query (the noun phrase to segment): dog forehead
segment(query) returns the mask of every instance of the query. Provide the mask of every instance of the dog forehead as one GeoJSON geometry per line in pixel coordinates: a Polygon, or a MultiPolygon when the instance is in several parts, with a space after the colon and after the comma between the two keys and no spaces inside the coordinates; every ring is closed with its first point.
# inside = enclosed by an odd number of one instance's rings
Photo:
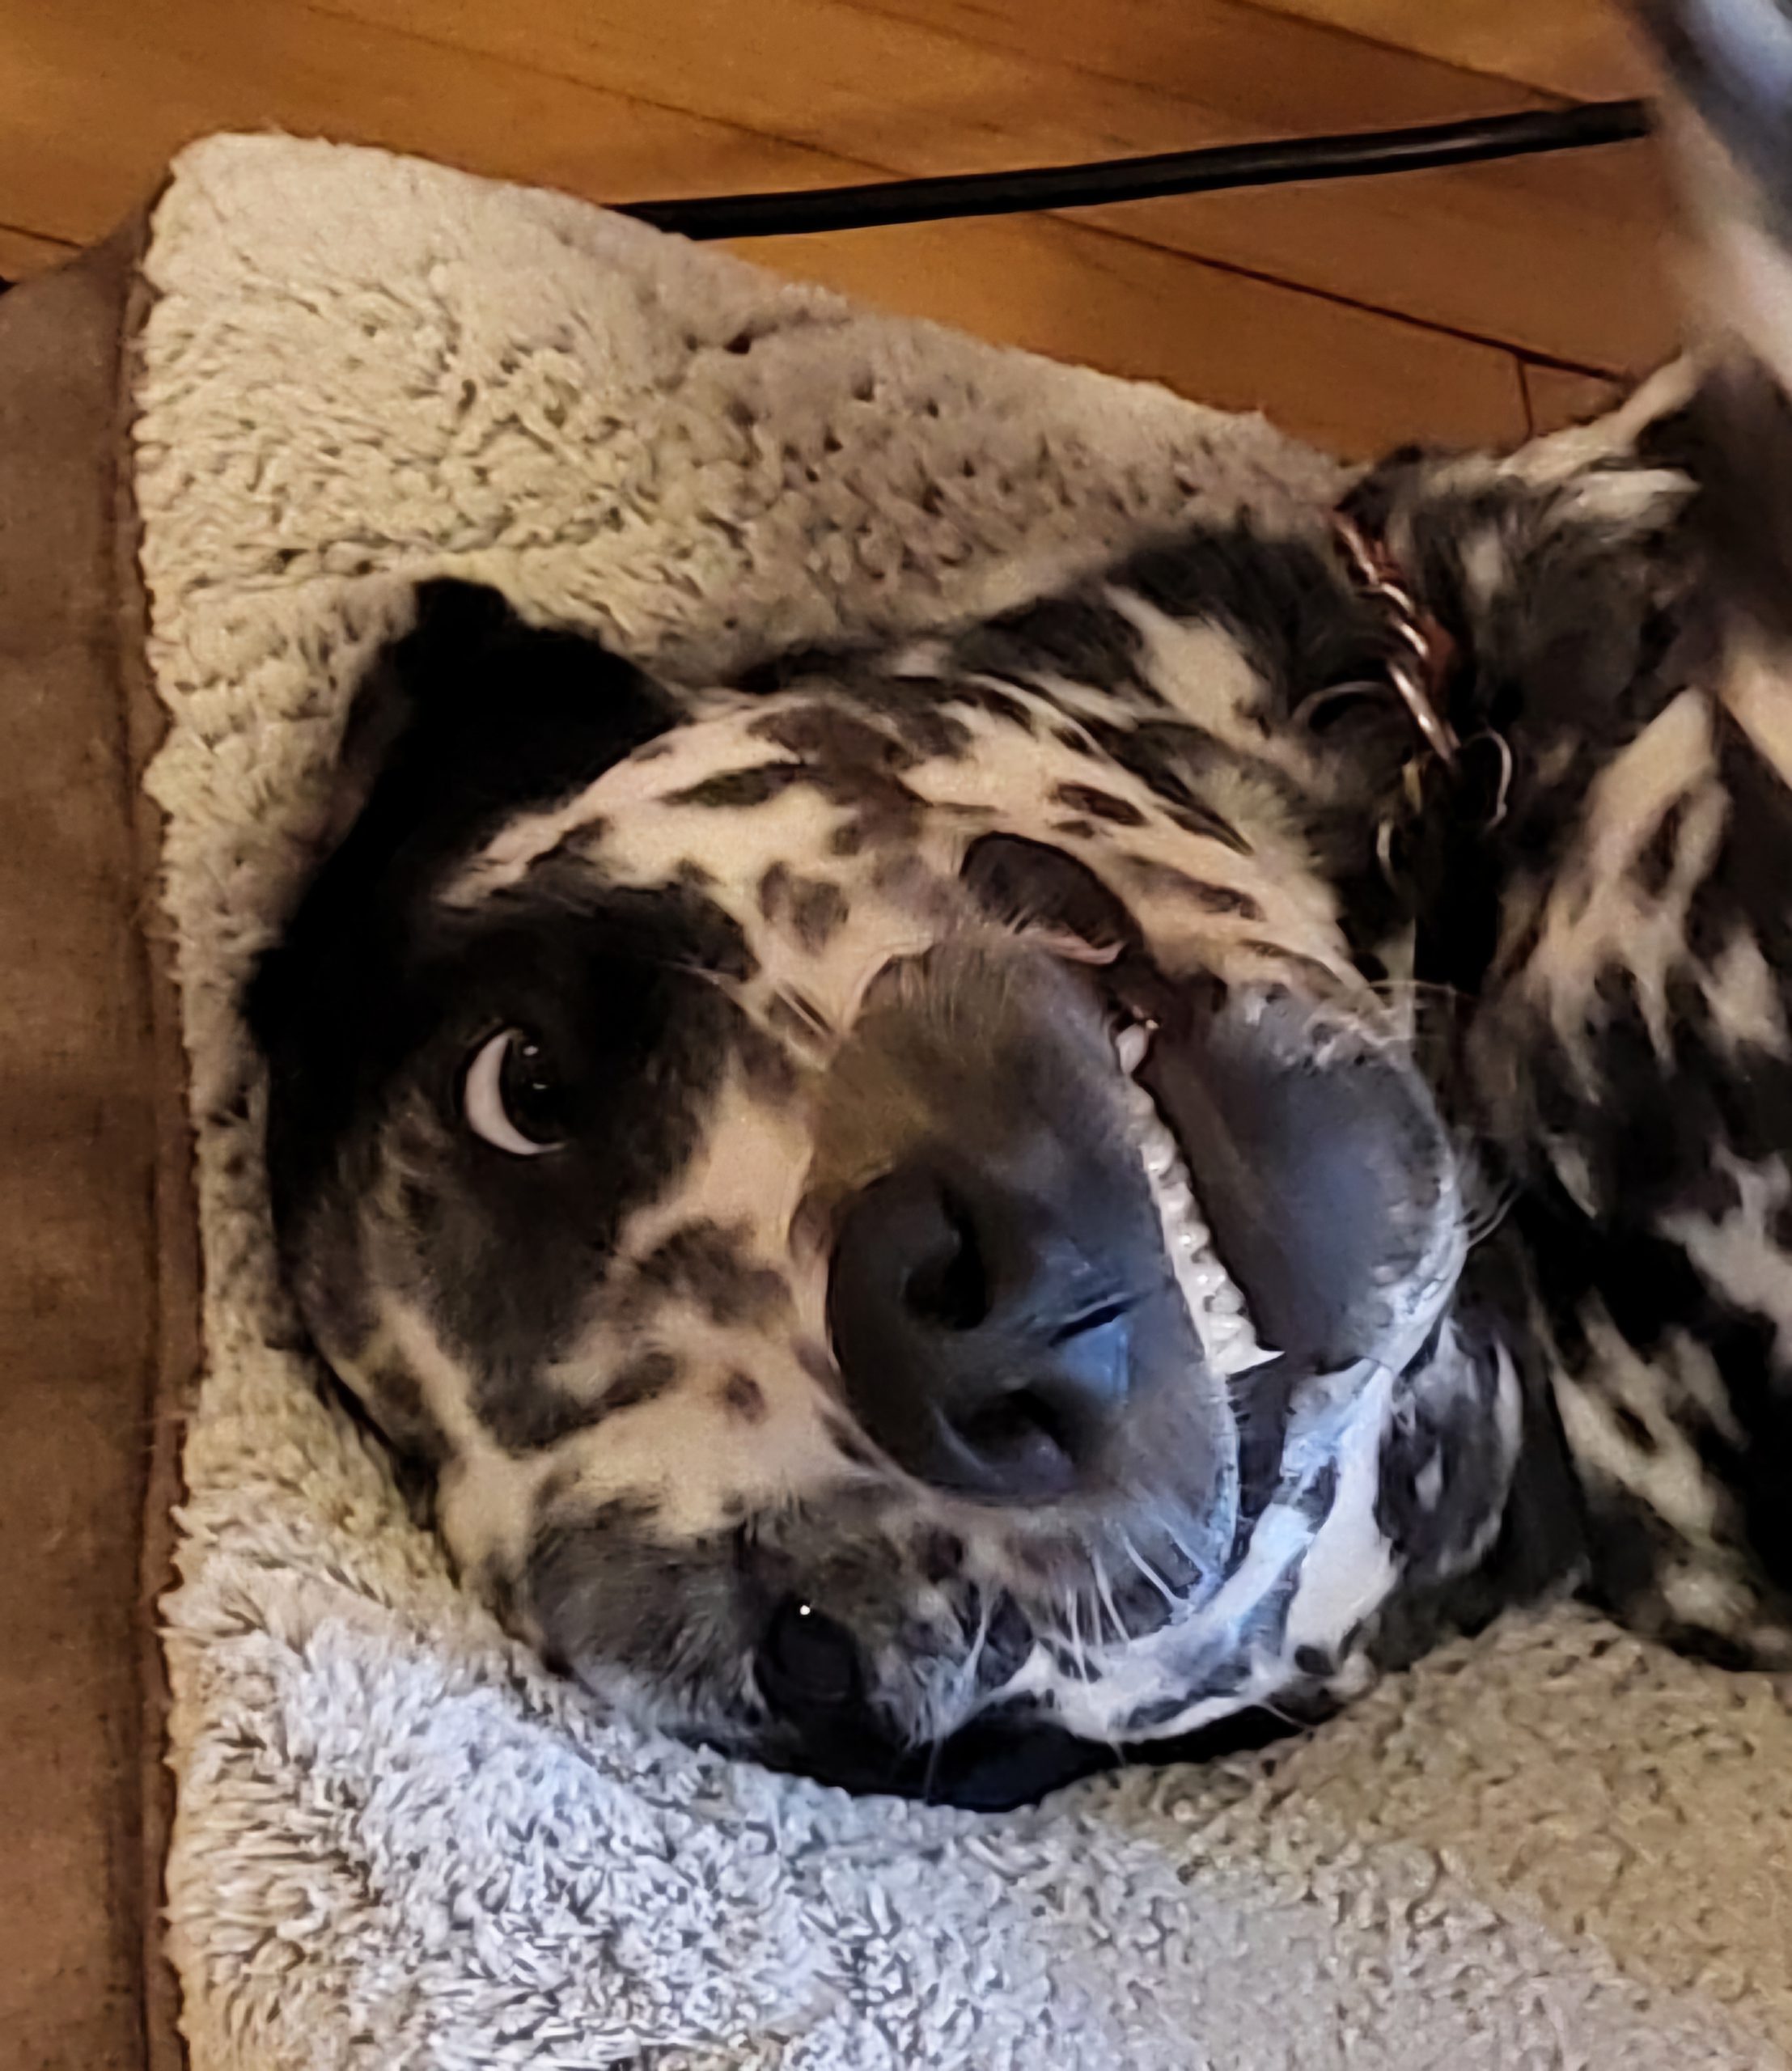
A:
{"type": "MultiPolygon", "coordinates": [[[[1282,772],[1226,748],[1193,724],[1155,718],[1136,739],[1112,714],[1079,718],[1065,687],[1040,676],[1031,686],[970,676],[947,712],[941,684],[920,686],[929,724],[917,729],[858,702],[849,688],[823,682],[774,695],[718,693],[694,701],[688,718],[554,807],[520,813],[456,872],[442,893],[448,904],[472,910],[549,862],[571,859],[616,887],[693,887],[743,926],[762,965],[793,976],[838,1027],[877,967],[926,947],[966,911],[944,896],[980,837],[998,832],[1049,843],[1087,865],[1121,898],[1156,946],[1252,947],[1270,962],[1304,959],[1337,975],[1335,896],[1317,869],[1282,772]]],[[[1104,709],[1123,709],[1114,692],[1098,692],[1104,709]]]]}
{"type": "Polygon", "coordinates": [[[607,770],[578,793],[549,809],[522,813],[498,832],[447,888],[450,903],[469,904],[522,879],[542,858],[569,849],[599,862],[616,883],[647,884],[694,875],[732,887],[753,884],[775,865],[828,858],[845,866],[875,850],[909,844],[921,829],[928,792],[915,780],[934,763],[972,755],[989,776],[997,759],[993,730],[956,718],[926,752],[821,688],[769,698],[722,695],[696,701],[685,720],[607,770]]]}
{"type": "Polygon", "coordinates": [[[763,860],[815,853],[819,828],[838,851],[913,838],[917,808],[1037,814],[1049,803],[1060,820],[1088,818],[1126,828],[1140,824],[1140,798],[1184,798],[1194,764],[1210,779],[1214,752],[1224,743],[1260,763],[1269,751],[1257,705],[1263,684],[1242,637],[1205,616],[1172,616],[1131,582],[1091,584],[1087,594],[1044,599],[1002,621],[921,639],[879,656],[841,654],[798,663],[773,688],[685,691],[677,696],[684,718],[550,810],[524,815],[488,845],[459,887],[463,894],[512,877],[517,867],[602,820],[606,860],[646,875],[692,858],[667,824],[684,816],[686,843],[711,849],[716,832],[694,824],[697,814],[755,808],[755,841],[763,860]],[[1154,790],[1151,776],[1181,760],[1185,768],[1154,790]],[[1137,728],[1142,756],[1123,745],[1137,728]]]}

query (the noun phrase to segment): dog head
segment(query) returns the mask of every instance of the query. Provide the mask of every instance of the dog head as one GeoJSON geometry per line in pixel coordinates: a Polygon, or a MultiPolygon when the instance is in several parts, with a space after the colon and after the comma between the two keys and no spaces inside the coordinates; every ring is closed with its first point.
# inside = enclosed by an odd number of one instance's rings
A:
{"type": "MultiPolygon", "coordinates": [[[[1184,1727],[1217,1686],[1248,1703],[1253,1654],[1279,1646],[1303,1555],[1338,1502],[1357,1408],[1434,1330],[1462,1258],[1459,1188],[1445,1131],[1341,930],[1325,757],[1288,745],[1268,707],[1294,687],[1256,663],[1247,635],[1175,615],[1175,549],[1102,589],[883,659],[839,661],[744,689],[675,692],[574,634],[528,628],[490,592],[436,584],[362,693],[344,748],[345,803],[334,845],[255,983],[251,1017],[271,1065],[269,1158],[288,1274],[319,1348],[396,1445],[431,1464],[449,1548],[515,1627],[594,1687],[674,1730],[858,1785],[899,1785],[981,1720],[1116,1742],[1184,1727]],[[1266,1551],[1260,1521],[1279,1489],[1284,1541],[1266,1551]]],[[[1303,556],[1277,637],[1364,626],[1348,583],[1314,550],[1303,556]]],[[[1377,1572],[1386,1548],[1359,1514],[1352,1555],[1377,1572]]]]}

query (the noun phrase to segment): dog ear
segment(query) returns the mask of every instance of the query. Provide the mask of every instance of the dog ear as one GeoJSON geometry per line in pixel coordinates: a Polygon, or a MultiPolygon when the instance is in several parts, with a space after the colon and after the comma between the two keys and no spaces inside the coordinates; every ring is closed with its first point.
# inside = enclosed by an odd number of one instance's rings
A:
{"type": "Polygon", "coordinates": [[[1704,529],[1726,597],[1777,639],[1792,638],[1792,11],[1780,0],[1630,0],[1630,8],[1664,72],[1663,127],[1674,152],[1688,234],[1683,266],[1692,341],[1705,365],[1687,408],[1646,431],[1640,444],[1653,455],[1684,468],[1700,486],[1694,520],[1704,529]]]}
{"type": "Polygon", "coordinates": [[[320,845],[325,854],[337,849],[362,814],[379,774],[417,719],[426,686],[445,658],[460,648],[481,646],[499,630],[510,609],[499,593],[485,586],[439,578],[419,586],[413,595],[414,616],[411,630],[383,648],[354,692],[341,736],[333,777],[329,815],[320,845]]]}
{"type": "Polygon", "coordinates": [[[679,710],[667,692],[595,641],[570,632],[529,626],[494,589],[441,580],[420,587],[413,627],[381,651],[358,692],[343,735],[335,793],[316,866],[277,942],[259,959],[244,1002],[252,1028],[265,1051],[316,1010],[326,976],[347,969],[377,941],[396,953],[431,885],[517,813],[572,798],[611,766],[676,722],[679,710]]]}
{"type": "Polygon", "coordinates": [[[674,722],[677,712],[667,694],[638,670],[581,633],[529,625],[494,588],[453,580],[434,580],[418,587],[413,627],[382,651],[356,694],[343,735],[324,847],[333,853],[372,818],[383,847],[421,841],[437,853],[477,843],[503,816],[571,796],[607,769],[674,722]]]}

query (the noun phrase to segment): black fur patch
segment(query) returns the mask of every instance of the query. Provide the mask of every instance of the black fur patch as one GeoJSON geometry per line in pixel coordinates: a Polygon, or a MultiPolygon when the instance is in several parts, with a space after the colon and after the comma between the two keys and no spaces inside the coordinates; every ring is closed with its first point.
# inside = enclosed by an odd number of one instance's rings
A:
{"type": "Polygon", "coordinates": [[[743,1252],[739,1239],[712,1220],[692,1221],[669,1234],[635,1267],[630,1284],[617,1297],[617,1320],[632,1327],[650,1317],[661,1302],[671,1297],[693,1300],[717,1325],[762,1324],[788,1307],[790,1297],[785,1281],[776,1271],[755,1262],[743,1252]]]}
{"type": "Polygon", "coordinates": [[[1094,786],[1078,783],[1061,783],[1056,786],[1053,795],[1058,803],[1076,811],[1112,825],[1134,828],[1146,824],[1146,815],[1133,803],[1094,786]]]}
{"type": "Polygon", "coordinates": [[[1265,715],[1286,716],[1315,690],[1377,676],[1385,634],[1374,607],[1346,574],[1337,554],[1303,540],[1265,538],[1246,523],[1229,527],[1192,527],[1132,556],[1108,580],[1116,587],[1129,588],[1173,620],[1212,624],[1237,640],[1262,681],[1265,715]]]}
{"type": "Polygon", "coordinates": [[[678,1380],[680,1369],[676,1358],[663,1349],[650,1349],[638,1353],[612,1377],[606,1387],[598,1412],[602,1416],[655,1402],[678,1380]]]}
{"type": "Polygon", "coordinates": [[[1209,807],[1191,805],[1171,805],[1166,813],[1171,824],[1186,832],[1214,839],[1242,855],[1252,853],[1250,844],[1229,821],[1209,807]]]}
{"type": "Polygon", "coordinates": [[[793,762],[777,761],[757,764],[704,779],[671,794],[671,803],[718,809],[744,809],[767,803],[790,789],[809,781],[802,766],[793,762]]]}
{"type": "Polygon", "coordinates": [[[601,1421],[611,1406],[608,1401],[582,1400],[536,1371],[481,1364],[472,1375],[472,1405],[481,1422],[506,1451],[517,1457],[553,1449],[570,1437],[601,1421]]]}
{"type": "Polygon", "coordinates": [[[988,713],[1032,737],[1037,731],[1037,722],[1033,710],[1023,700],[994,684],[981,682],[968,682],[959,684],[953,692],[953,701],[988,713]]]}
{"type": "Polygon", "coordinates": [[[1142,676],[1138,664],[1142,641],[1133,625],[1116,608],[1092,598],[1072,596],[1044,599],[997,617],[959,638],[952,658],[956,667],[968,673],[1023,679],[1044,673],[1108,691],[1125,691],[1157,703],[1159,695],[1142,676]]]}
{"type": "Polygon", "coordinates": [[[850,915],[849,902],[840,887],[831,881],[806,876],[781,862],[771,866],[762,876],[757,896],[760,911],[768,920],[786,925],[800,945],[812,953],[821,951],[850,915]]]}
{"type": "Polygon", "coordinates": [[[420,1384],[409,1368],[388,1362],[365,1374],[362,1385],[368,1408],[392,1442],[417,1458],[431,1472],[438,1472],[453,1455],[451,1442],[427,1404],[420,1384]]]}
{"type": "Polygon", "coordinates": [[[769,1408],[762,1385],[745,1372],[738,1370],[731,1372],[720,1386],[720,1399],[729,1414],[743,1423],[756,1424],[764,1421],[769,1408]]]}
{"type": "Polygon", "coordinates": [[[961,880],[985,911],[1015,926],[1046,927],[1074,935],[1098,947],[1118,945],[1137,953],[1144,943],[1138,924],[1122,900],[1088,866],[1057,847],[1011,835],[990,835],[980,837],[968,851],[961,870],[961,880]]]}

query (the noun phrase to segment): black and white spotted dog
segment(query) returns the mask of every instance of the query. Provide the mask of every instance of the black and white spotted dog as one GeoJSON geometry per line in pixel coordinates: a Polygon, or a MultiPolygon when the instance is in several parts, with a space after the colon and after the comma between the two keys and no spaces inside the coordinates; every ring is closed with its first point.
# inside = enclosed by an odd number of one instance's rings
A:
{"type": "Polygon", "coordinates": [[[1792,688],[1790,327],[1775,332],[1792,150],[1731,39],[1792,49],[1776,8],[1689,2],[1657,21],[1732,153],[1720,255],[1752,354],[1664,377],[1602,424],[1499,458],[1397,460],[1294,531],[1189,529],[1059,595],[884,654],[789,661],[753,684],[701,695],[663,687],[579,637],[526,626],[490,591],[434,584],[359,701],[344,761],[356,810],[254,988],[252,1017],[271,1064],[269,1156],[283,1255],[317,1345],[396,1446],[434,1471],[439,1526],[466,1573],[550,1658],[667,1727],[848,1784],[994,1804],[1231,1720],[1314,1718],[1438,1637],[1571,1586],[1663,1638],[1734,1662],[1792,1659],[1792,688]]]}

